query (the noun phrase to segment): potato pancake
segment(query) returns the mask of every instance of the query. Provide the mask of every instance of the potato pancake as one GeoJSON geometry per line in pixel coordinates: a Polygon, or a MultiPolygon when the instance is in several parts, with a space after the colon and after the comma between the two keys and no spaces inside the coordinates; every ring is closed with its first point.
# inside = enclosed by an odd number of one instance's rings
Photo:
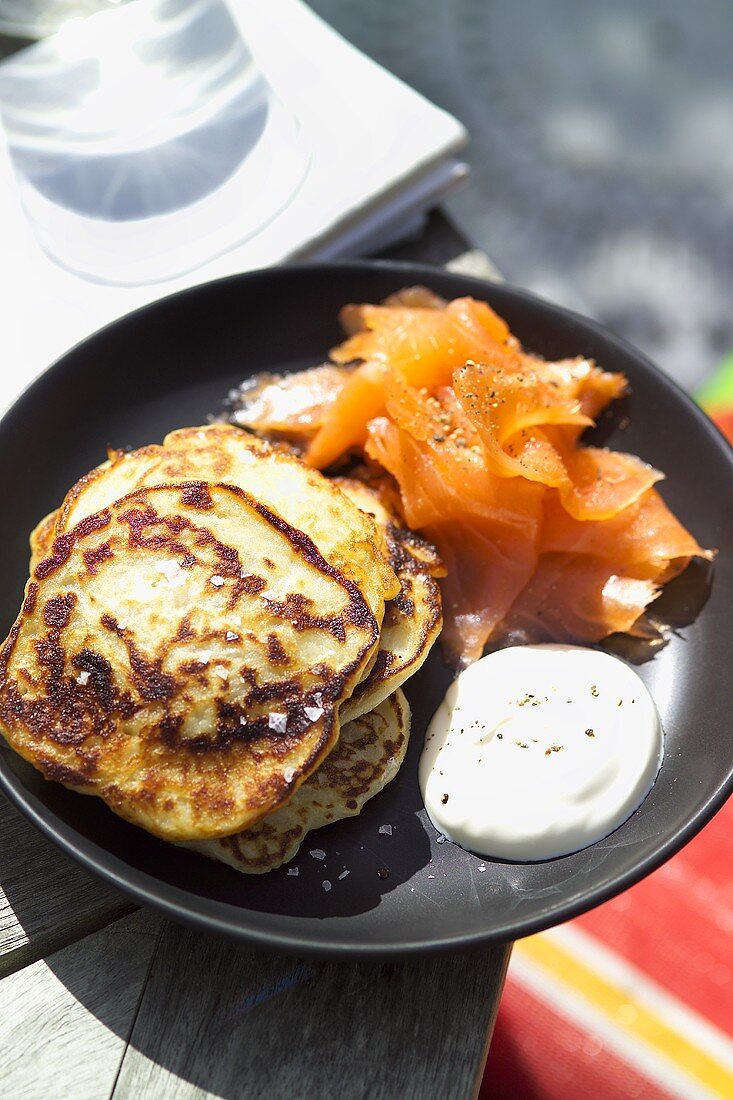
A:
{"type": "MultiPolygon", "coordinates": [[[[398,594],[400,585],[390,566],[382,533],[371,518],[359,510],[328,478],[307,468],[300,460],[277,450],[243,430],[223,423],[180,429],[167,436],[163,445],[146,446],[131,452],[112,452],[109,460],[80,479],[68,493],[56,517],[53,536],[63,533],[85,518],[139,488],[191,480],[234,484],[280,514],[287,522],[310,537],[325,558],[358,585],[377,620],[381,623],[385,601],[398,594]]],[[[48,517],[37,528],[32,543],[38,555],[48,550],[51,539],[48,517]]]]}
{"type": "Polygon", "coordinates": [[[357,586],[323,557],[306,535],[239,488],[195,482],[140,490],[91,514],[55,540],[51,555],[37,563],[19,616],[0,652],[0,729],[11,746],[47,776],[81,792],[100,796],[116,813],[166,839],[190,840],[239,832],[287,801],[338,741],[340,704],[351,694],[377,648],[380,627],[357,586]]]}
{"type": "Polygon", "coordinates": [[[407,750],[410,726],[410,709],[404,694],[398,689],[376,708],[343,726],[338,743],[323,763],[302,785],[288,804],[244,831],[221,839],[197,842],[187,846],[211,858],[218,859],[245,873],[260,874],[274,869],[294,858],[308,832],[341,819],[358,814],[366,802],[380,792],[397,774],[407,750]]]}

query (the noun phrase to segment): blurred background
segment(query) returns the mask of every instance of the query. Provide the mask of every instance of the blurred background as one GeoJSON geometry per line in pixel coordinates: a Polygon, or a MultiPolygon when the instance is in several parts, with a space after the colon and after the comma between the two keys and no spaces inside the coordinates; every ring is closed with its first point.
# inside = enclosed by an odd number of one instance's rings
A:
{"type": "Polygon", "coordinates": [[[313,7],[357,46],[461,120],[470,133],[471,184],[449,202],[449,209],[470,240],[487,251],[507,279],[599,319],[643,349],[688,387],[700,381],[733,345],[731,294],[733,267],[733,17],[728,0],[551,0],[401,0],[400,4],[382,0],[313,0],[313,7]]]}
{"type": "MultiPolygon", "coordinates": [[[[486,251],[506,279],[603,321],[636,344],[687,387],[698,386],[733,346],[730,287],[733,270],[733,21],[728,0],[613,0],[521,0],[400,0],[313,0],[310,6],[349,41],[464,124],[471,140],[463,156],[471,168],[471,183],[447,201],[447,208],[470,243],[486,251]]],[[[0,27],[15,34],[0,36],[0,56],[18,49],[21,34],[50,32],[74,14],[120,7],[120,0],[0,0],[0,27]]],[[[300,168],[296,156],[287,170],[297,179],[300,168]]],[[[360,241],[358,251],[369,251],[369,241],[360,241]]]]}
{"type": "MultiPolygon", "coordinates": [[[[730,291],[733,268],[733,20],[728,0],[613,0],[521,0],[400,0],[312,0],[311,7],[357,47],[465,124],[471,141],[464,155],[471,168],[471,183],[447,202],[448,209],[470,242],[486,251],[506,278],[597,318],[641,347],[685,386],[697,386],[733,346],[730,291]]],[[[50,31],[68,16],[117,5],[99,0],[0,0],[0,26],[50,31]]],[[[0,36],[0,56],[16,49],[20,40],[0,36]]]]}
{"type": "MultiPolygon", "coordinates": [[[[310,7],[357,48],[463,124],[470,139],[442,112],[424,116],[446,166],[419,194],[408,163],[388,170],[413,189],[413,213],[446,195],[443,205],[468,247],[482,250],[507,280],[592,316],[641,348],[676,380],[720,412],[733,404],[733,14],[729,0],[412,0],[311,0],[310,7]],[[458,159],[458,151],[471,170],[467,184],[458,159]]],[[[731,1096],[733,993],[730,946],[733,929],[733,815],[728,807],[683,852],[640,885],[578,921],[516,945],[481,1096],[535,1100],[655,1098],[731,1096]]],[[[385,97],[364,100],[375,133],[366,134],[364,118],[352,113],[330,131],[328,112],[337,109],[333,89],[314,108],[328,139],[319,154],[326,183],[320,185],[304,119],[271,108],[266,118],[288,162],[282,192],[231,231],[243,239],[283,218],[279,212],[297,199],[313,215],[309,186],[360,213],[362,229],[327,238],[326,219],[296,246],[315,255],[369,254],[404,233],[413,238],[412,255],[421,256],[420,222],[398,207],[378,223],[363,219],[368,195],[335,195],[355,157],[384,173],[370,184],[374,193],[386,188],[387,163],[401,144],[397,86],[385,84],[385,97]],[[381,154],[375,132],[395,127],[381,154]]],[[[194,201],[183,185],[208,193],[200,168],[241,139],[243,151],[258,146],[263,85],[250,60],[247,18],[240,19],[238,39],[219,0],[211,2],[219,30],[203,67],[206,100],[221,76],[218,50],[249,73],[244,107],[210,145],[198,147],[189,178],[176,167],[181,194],[163,191],[168,213],[194,201]]],[[[0,53],[18,70],[0,65],[0,109],[5,74],[23,77],[24,46],[77,16],[116,6],[101,0],[0,0],[0,53]]],[[[89,283],[83,292],[48,269],[45,293],[59,304],[59,326],[73,316],[90,328],[144,300],[136,289],[105,305],[104,289],[89,283]]],[[[372,72],[354,69],[354,55],[330,68],[317,46],[295,74],[304,89],[299,111],[329,69],[348,106],[372,72]]],[[[286,68],[297,38],[288,24],[276,25],[281,4],[261,2],[273,21],[261,40],[286,68]]],[[[9,140],[28,129],[27,103],[6,90],[5,115],[9,140]]],[[[23,214],[9,205],[0,212],[0,268],[23,214]]],[[[196,262],[188,255],[146,273],[153,280],[172,278],[196,262]]],[[[294,242],[254,253],[253,266],[298,253],[294,242]]],[[[194,279],[239,269],[251,261],[235,252],[225,267],[202,267],[194,279]]],[[[185,50],[176,54],[175,73],[193,82],[194,61],[185,50]]],[[[16,244],[34,294],[33,244],[16,244]]],[[[15,154],[18,179],[24,165],[42,181],[48,165],[15,154]]],[[[48,111],[69,92],[63,82],[56,91],[45,83],[48,111]]],[[[167,19],[187,6],[184,0],[157,0],[167,19]]],[[[35,370],[51,357],[50,346],[39,344],[35,370]]],[[[145,292],[148,300],[181,284],[164,284],[145,292]]],[[[114,206],[117,192],[93,188],[114,206]]],[[[223,166],[222,179],[231,180],[236,166],[223,166]]],[[[404,111],[425,109],[405,97],[404,111]]],[[[256,7],[232,0],[231,11],[256,7]]],[[[42,214],[24,202],[30,221],[42,214]]],[[[139,272],[120,282],[145,282],[139,272]]],[[[21,310],[18,332],[29,332],[21,310]]],[[[79,334],[64,328],[67,344],[79,334]]],[[[67,245],[71,222],[62,222],[67,245]]]]}

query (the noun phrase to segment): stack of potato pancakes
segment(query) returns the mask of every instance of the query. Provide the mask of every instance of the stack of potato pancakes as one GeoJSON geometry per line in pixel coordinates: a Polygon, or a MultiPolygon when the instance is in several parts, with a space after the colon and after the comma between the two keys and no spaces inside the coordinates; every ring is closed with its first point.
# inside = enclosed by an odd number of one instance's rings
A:
{"type": "Polygon", "coordinates": [[[171,842],[182,843],[252,874],[266,872],[293,858],[307,831],[357,812],[396,775],[406,751],[411,715],[400,685],[419,668],[440,631],[439,562],[432,547],[400,527],[380,493],[359,481],[328,478],[237,427],[219,424],[175,431],[162,443],[127,453],[117,452],[73,486],[60,506],[31,535],[31,574],[20,613],[0,652],[0,730],[10,745],[47,777],[82,793],[100,796],[118,815],[171,842]]]}

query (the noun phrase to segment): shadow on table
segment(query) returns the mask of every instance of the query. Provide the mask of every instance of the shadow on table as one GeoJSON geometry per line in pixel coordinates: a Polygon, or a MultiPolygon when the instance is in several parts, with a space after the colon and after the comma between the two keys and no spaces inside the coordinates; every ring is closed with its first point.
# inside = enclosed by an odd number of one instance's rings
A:
{"type": "MultiPolygon", "coordinates": [[[[169,1073],[223,1100],[303,1095],[306,1080],[309,1095],[354,1097],[364,1095],[470,1095],[466,1079],[480,1067],[485,1038],[501,986],[507,953],[503,948],[404,962],[331,962],[254,951],[244,945],[167,922],[148,909],[117,919],[129,907],[125,898],[95,881],[58,851],[3,802],[0,808],[13,820],[13,848],[24,856],[4,878],[10,904],[55,978],[82,1007],[127,1045],[113,1096],[136,1096],[170,1087],[169,1073]],[[52,926],[52,940],[38,938],[43,926],[52,926]],[[409,1092],[406,1081],[415,1079],[417,1091],[409,1092]],[[460,1010],[446,1013],[447,1001],[460,1010]]],[[[90,1055],[75,1045],[90,1041],[90,1029],[80,1026],[69,1033],[68,1058],[90,1055]]],[[[391,884],[380,879],[373,900],[391,884]]]]}
{"type": "MultiPolygon", "coordinates": [[[[364,1096],[459,1097],[470,1096],[502,985],[508,951],[500,947],[474,953],[391,963],[338,963],[257,953],[211,936],[168,924],[158,942],[151,961],[114,1092],[114,1098],[169,1094],[171,1074],[223,1100],[267,1100],[271,1097],[309,1096],[355,1098],[364,1096]]],[[[105,978],[100,973],[97,988],[83,984],[69,956],[49,960],[55,975],[102,1023],[117,1029],[113,991],[99,998],[105,978]]]]}

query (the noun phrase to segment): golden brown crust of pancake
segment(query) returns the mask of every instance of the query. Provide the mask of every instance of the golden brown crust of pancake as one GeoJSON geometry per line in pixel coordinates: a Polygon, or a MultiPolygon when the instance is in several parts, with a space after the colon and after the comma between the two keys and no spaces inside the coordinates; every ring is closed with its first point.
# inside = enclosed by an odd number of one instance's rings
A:
{"type": "MultiPolygon", "coordinates": [[[[286,521],[309,536],[326,559],[358,585],[379,623],[384,612],[384,602],[398,593],[400,585],[390,566],[382,532],[375,523],[352,504],[331,481],[290,455],[279,452],[268,443],[232,425],[216,424],[180,429],[167,435],[163,445],[150,445],[128,453],[113,452],[107,461],[81,478],[67,494],[56,519],[55,534],[63,533],[90,513],[96,512],[138,488],[194,479],[235,484],[281,514],[286,521]]],[[[39,545],[33,563],[44,549],[39,545]]]]}
{"type": "Polygon", "coordinates": [[[37,564],[18,619],[0,651],[0,730],[13,747],[47,776],[83,793],[100,795],[119,815],[167,839],[188,839],[225,835],[242,829],[287,801],[330,751],[338,736],[338,708],[357,682],[377,646],[379,627],[357,587],[323,558],[308,537],[235,486],[192,483],[141,490],[88,517],[55,540],[51,555],[37,564]]]}
{"type": "Polygon", "coordinates": [[[59,510],[55,509],[43,518],[36,526],[31,533],[29,540],[31,555],[29,572],[32,572],[35,564],[50,553],[55,535],[58,518],[59,510]]]}
{"type": "Polygon", "coordinates": [[[378,489],[355,479],[337,478],[335,482],[347,496],[364,511],[373,516],[384,532],[391,564],[400,582],[400,593],[387,603],[376,657],[349,699],[343,705],[340,718],[345,723],[376,707],[420,668],[440,632],[442,625],[442,610],[439,586],[434,578],[443,575],[445,571],[435,548],[419,536],[397,525],[397,517],[389,510],[386,497],[378,489]]]}
{"type": "MultiPolygon", "coordinates": [[[[318,472],[307,470],[298,460],[275,451],[267,442],[230,425],[213,425],[178,429],[167,436],[163,446],[151,445],[129,453],[113,452],[105,463],[80,479],[68,493],[57,516],[56,529],[63,531],[67,525],[85,514],[87,507],[109,502],[109,485],[104,480],[111,472],[121,479],[114,484],[132,489],[149,484],[151,479],[178,481],[196,471],[225,479],[233,474],[249,481],[248,471],[234,468],[231,452],[247,451],[276,471],[283,469],[296,479],[288,483],[300,489],[303,496],[312,488],[318,509],[305,515],[305,529],[310,534],[315,527],[324,555],[360,585],[383,627],[379,650],[374,653],[360,683],[342,709],[345,722],[375,707],[420,667],[440,633],[442,622],[440,592],[434,578],[445,574],[434,546],[407,530],[396,508],[396,498],[381,474],[373,483],[360,477],[325,479],[318,472]],[[386,553],[399,583],[399,590],[381,611],[379,596],[386,594],[385,579],[379,575],[374,586],[372,564],[386,553]],[[354,521],[353,506],[374,521],[379,535],[378,550],[366,537],[371,533],[354,521]],[[329,505],[342,509],[344,494],[353,508],[341,514],[328,510],[329,505]],[[361,561],[356,544],[361,543],[361,561]],[[352,541],[348,531],[356,531],[352,541]]],[[[31,537],[35,562],[48,551],[48,542],[53,530],[53,513],[41,523],[31,537]]]]}
{"type": "Polygon", "coordinates": [[[259,874],[275,869],[295,857],[308,832],[346,817],[357,815],[367,801],[380,792],[396,775],[407,751],[410,723],[409,704],[399,688],[375,709],[344,725],[338,742],[321,766],[308,778],[288,804],[241,833],[213,841],[198,842],[189,846],[200,853],[227,863],[244,873],[259,874]]]}

